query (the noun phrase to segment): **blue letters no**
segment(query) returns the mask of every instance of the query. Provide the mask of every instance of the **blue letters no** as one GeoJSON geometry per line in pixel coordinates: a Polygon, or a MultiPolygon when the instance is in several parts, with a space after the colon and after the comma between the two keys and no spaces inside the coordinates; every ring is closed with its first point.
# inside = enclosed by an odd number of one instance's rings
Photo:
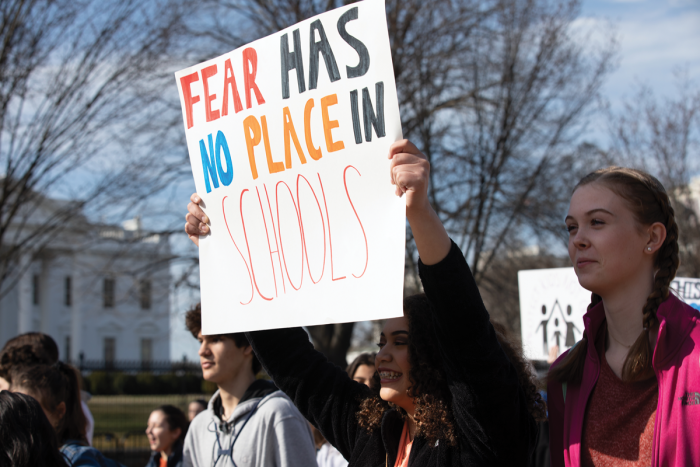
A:
{"type": "MultiPolygon", "coordinates": [[[[210,184],[210,175],[215,188],[219,188],[219,184],[217,175],[217,171],[214,152],[212,135],[208,134],[209,152],[209,156],[203,139],[199,141],[202,161],[203,172],[207,194],[212,191],[210,184]]],[[[226,153],[228,154],[228,149],[226,149],[226,153]]],[[[218,136],[217,138],[217,144],[218,142],[218,136]]]]}
{"type": "MultiPolygon", "coordinates": [[[[219,177],[224,186],[229,186],[233,178],[233,172],[232,161],[226,139],[222,131],[218,131],[216,141],[216,160],[219,177]],[[221,149],[223,149],[227,171],[224,171],[221,159],[221,149]]],[[[211,142],[211,134],[209,137],[211,142]]]]}

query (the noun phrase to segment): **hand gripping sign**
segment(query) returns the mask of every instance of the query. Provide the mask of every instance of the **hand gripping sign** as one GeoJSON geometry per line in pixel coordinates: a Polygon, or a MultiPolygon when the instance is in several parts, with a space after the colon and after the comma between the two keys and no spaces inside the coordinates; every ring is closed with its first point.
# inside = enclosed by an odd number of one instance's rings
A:
{"type": "Polygon", "coordinates": [[[402,315],[405,233],[405,201],[396,197],[390,181],[388,153],[390,145],[402,136],[383,0],[365,0],[315,17],[206,62],[176,73],[192,170],[203,209],[211,220],[211,234],[200,239],[201,292],[204,335],[386,318],[402,315]]]}

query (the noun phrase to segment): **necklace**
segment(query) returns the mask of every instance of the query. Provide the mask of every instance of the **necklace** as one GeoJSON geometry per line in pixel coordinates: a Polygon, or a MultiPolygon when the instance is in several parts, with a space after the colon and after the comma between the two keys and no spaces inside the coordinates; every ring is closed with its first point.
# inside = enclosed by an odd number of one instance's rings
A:
{"type": "Polygon", "coordinates": [[[624,347],[629,349],[630,348],[632,344],[628,345],[622,343],[613,336],[612,333],[609,332],[609,329],[607,333],[608,335],[608,336],[612,338],[616,342],[624,347]]]}

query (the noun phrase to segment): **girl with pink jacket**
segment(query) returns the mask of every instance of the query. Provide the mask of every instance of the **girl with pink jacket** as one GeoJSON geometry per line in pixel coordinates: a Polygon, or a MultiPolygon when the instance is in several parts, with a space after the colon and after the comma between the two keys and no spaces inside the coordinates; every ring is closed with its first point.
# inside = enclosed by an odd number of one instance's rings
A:
{"type": "Polygon", "coordinates": [[[698,313],[670,292],[669,287],[679,265],[678,229],[669,197],[657,179],[647,173],[627,168],[611,167],[588,174],[576,185],[565,221],[569,234],[568,251],[581,285],[592,292],[592,301],[584,318],[585,330],[582,340],[554,363],[548,377],[551,464],[555,467],[606,466],[700,466],[700,326],[698,313]]]}

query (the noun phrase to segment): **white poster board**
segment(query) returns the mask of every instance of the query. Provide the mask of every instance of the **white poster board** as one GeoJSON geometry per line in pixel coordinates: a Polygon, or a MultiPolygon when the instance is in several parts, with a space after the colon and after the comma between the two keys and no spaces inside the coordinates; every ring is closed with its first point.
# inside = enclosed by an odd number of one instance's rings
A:
{"type": "Polygon", "coordinates": [[[202,333],[209,334],[387,318],[402,315],[405,236],[405,200],[395,196],[390,180],[388,153],[391,143],[402,138],[398,104],[383,0],[365,0],[318,16],[176,74],[190,159],[196,188],[211,223],[211,235],[200,238],[202,333]]]}
{"type": "MultiPolygon", "coordinates": [[[[591,293],[580,286],[573,268],[555,268],[553,269],[523,270],[518,272],[521,326],[521,335],[525,354],[528,359],[546,361],[553,346],[558,345],[560,354],[567,350],[581,338],[584,327],[582,319],[590,303],[591,293]]],[[[676,277],[670,287],[676,292],[677,296],[694,308],[700,311],[700,279],[676,277]]]]}
{"type": "Polygon", "coordinates": [[[560,354],[569,348],[581,338],[584,327],[582,318],[590,302],[591,293],[581,287],[573,268],[556,268],[552,269],[524,270],[518,272],[518,280],[520,304],[521,334],[525,355],[528,359],[546,361],[553,346],[558,346],[560,354]]]}

